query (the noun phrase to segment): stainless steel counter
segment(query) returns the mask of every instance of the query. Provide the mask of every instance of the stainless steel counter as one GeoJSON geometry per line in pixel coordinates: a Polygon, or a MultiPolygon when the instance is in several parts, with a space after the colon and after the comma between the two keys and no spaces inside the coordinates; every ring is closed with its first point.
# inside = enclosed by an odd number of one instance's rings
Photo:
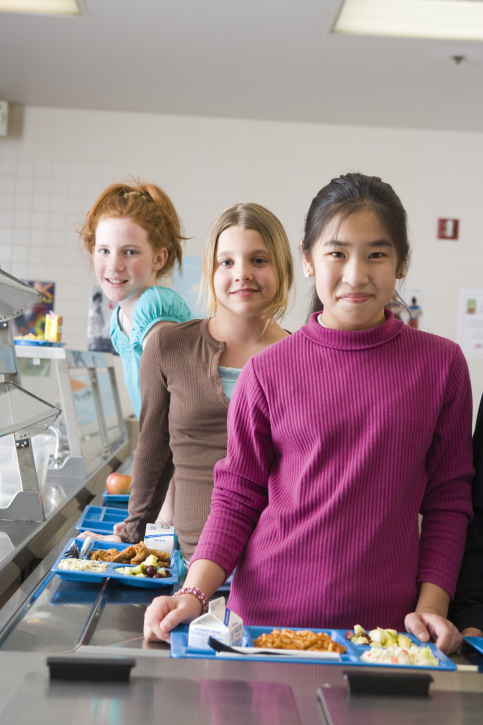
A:
{"type": "MultiPolygon", "coordinates": [[[[144,611],[154,595],[148,591],[122,585],[110,580],[104,585],[63,582],[49,572],[65,543],[76,532],[72,526],[0,611],[0,722],[4,725],[20,725],[35,720],[36,725],[125,725],[159,723],[237,725],[320,724],[337,725],[375,723],[441,725],[472,725],[483,721],[483,674],[477,671],[483,664],[483,657],[467,645],[454,659],[462,669],[457,672],[431,672],[434,679],[429,698],[348,697],[343,673],[346,668],[340,666],[228,661],[170,659],[168,644],[146,644],[142,637],[144,611]],[[137,662],[129,684],[69,683],[50,683],[45,662],[47,655],[74,652],[76,657],[134,657],[137,662]],[[317,699],[318,687],[323,694],[323,706],[317,699]]],[[[99,495],[93,503],[101,503],[99,495]]]]}
{"type": "MultiPolygon", "coordinates": [[[[124,442],[122,446],[116,449],[111,457],[84,479],[48,479],[43,494],[44,507],[47,515],[46,520],[41,522],[19,521],[0,521],[0,606],[4,603],[21,580],[32,562],[37,559],[44,559],[64,534],[70,530],[81,514],[85,506],[95,495],[104,490],[107,475],[114,470],[119,470],[129,451],[129,442],[124,442]]],[[[132,465],[132,456],[126,459],[126,466],[132,465]]]]}
{"type": "MultiPolygon", "coordinates": [[[[0,720],[3,725],[20,725],[31,722],[41,725],[124,725],[160,723],[235,725],[279,725],[306,725],[364,723],[417,723],[445,725],[475,725],[482,721],[483,703],[481,675],[465,673],[437,673],[429,698],[348,697],[341,667],[321,665],[170,660],[152,651],[137,651],[135,658],[137,662],[129,684],[49,683],[44,653],[0,652],[0,720]],[[317,688],[324,693],[325,717],[317,700],[317,688]]],[[[97,656],[113,655],[111,649],[97,648],[97,656]]],[[[93,647],[78,652],[78,656],[92,655],[93,647]]]]}

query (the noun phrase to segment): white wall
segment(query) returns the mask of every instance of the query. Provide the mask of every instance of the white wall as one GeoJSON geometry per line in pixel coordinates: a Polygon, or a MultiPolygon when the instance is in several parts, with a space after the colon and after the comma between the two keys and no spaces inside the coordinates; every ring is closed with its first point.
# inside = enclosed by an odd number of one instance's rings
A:
{"type": "MultiPolygon", "coordinates": [[[[94,279],[85,256],[81,254],[73,226],[81,224],[89,207],[105,186],[130,174],[160,184],[173,199],[191,239],[186,246],[186,254],[199,255],[211,220],[220,210],[237,202],[255,201],[270,208],[285,224],[297,261],[296,300],[284,326],[295,329],[305,320],[305,302],[309,285],[301,273],[297,248],[309,203],[317,191],[333,177],[353,169],[380,176],[393,185],[408,210],[414,250],[408,285],[426,287],[427,330],[456,340],[458,293],[460,287],[483,288],[483,246],[480,229],[483,219],[483,134],[348,126],[338,126],[29,107],[13,107],[10,136],[0,139],[0,263],[3,269],[19,277],[56,281],[56,311],[64,316],[64,340],[73,348],[86,349],[87,292],[94,279]],[[460,241],[436,241],[436,218],[460,218],[460,241]]],[[[483,360],[469,360],[476,405],[483,392],[483,360]]],[[[126,395],[122,396],[126,412],[131,409],[126,395]]]]}

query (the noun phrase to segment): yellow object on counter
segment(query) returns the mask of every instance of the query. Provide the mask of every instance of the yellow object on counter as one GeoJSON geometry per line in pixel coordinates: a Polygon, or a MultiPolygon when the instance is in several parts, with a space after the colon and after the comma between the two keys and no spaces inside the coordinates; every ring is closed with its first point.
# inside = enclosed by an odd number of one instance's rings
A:
{"type": "Polygon", "coordinates": [[[45,340],[52,342],[60,342],[62,338],[62,329],[63,317],[52,312],[46,313],[45,322],[45,340]]]}
{"type": "Polygon", "coordinates": [[[35,341],[44,340],[44,336],[42,335],[37,335],[32,333],[28,333],[28,334],[22,336],[22,335],[17,336],[16,335],[14,339],[25,340],[30,340],[35,341]]]}

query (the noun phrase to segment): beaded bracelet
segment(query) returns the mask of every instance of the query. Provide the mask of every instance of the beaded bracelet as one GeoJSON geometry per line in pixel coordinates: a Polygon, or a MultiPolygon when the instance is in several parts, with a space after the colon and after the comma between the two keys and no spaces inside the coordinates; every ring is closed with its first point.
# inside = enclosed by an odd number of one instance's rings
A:
{"type": "Polygon", "coordinates": [[[202,608],[201,615],[206,614],[208,610],[208,605],[206,596],[199,589],[195,587],[183,587],[172,596],[176,597],[185,594],[189,594],[195,597],[202,604],[202,608]]]}

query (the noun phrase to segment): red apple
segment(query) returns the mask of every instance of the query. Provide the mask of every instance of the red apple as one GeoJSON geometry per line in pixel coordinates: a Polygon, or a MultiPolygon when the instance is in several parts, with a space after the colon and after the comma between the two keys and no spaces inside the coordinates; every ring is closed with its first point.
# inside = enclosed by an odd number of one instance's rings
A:
{"type": "Polygon", "coordinates": [[[117,495],[130,493],[130,485],[132,481],[132,477],[129,475],[113,472],[107,477],[106,484],[106,488],[109,494],[117,495]]]}

